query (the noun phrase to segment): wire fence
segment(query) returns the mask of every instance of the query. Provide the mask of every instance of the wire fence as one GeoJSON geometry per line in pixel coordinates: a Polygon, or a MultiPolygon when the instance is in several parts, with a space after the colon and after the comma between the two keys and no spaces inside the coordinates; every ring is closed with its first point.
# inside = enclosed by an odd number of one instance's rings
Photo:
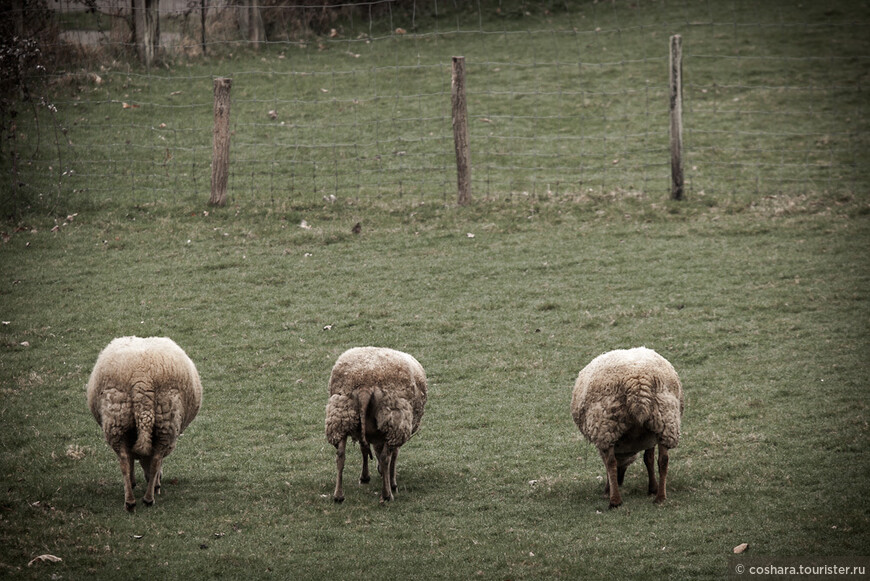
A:
{"type": "Polygon", "coordinates": [[[734,1],[542,2],[371,2],[345,10],[322,34],[301,33],[291,25],[301,18],[298,8],[270,8],[256,49],[246,38],[245,18],[256,7],[196,2],[162,2],[160,60],[148,68],[124,63],[136,50],[124,7],[107,0],[102,13],[56,13],[66,31],[59,37],[70,64],[43,77],[55,90],[52,110],[21,116],[11,147],[20,157],[9,192],[23,191],[29,199],[85,200],[95,204],[158,201],[204,203],[209,197],[213,127],[213,78],[232,77],[229,195],[231,202],[288,203],[395,200],[453,202],[456,197],[456,171],[451,114],[451,57],[466,57],[472,198],[505,199],[555,195],[578,200],[618,195],[667,199],[670,185],[668,137],[668,38],[675,33],[683,36],[685,195],[691,197],[806,195],[825,192],[847,196],[866,195],[870,167],[867,89],[870,78],[870,9],[852,2],[807,3],[734,1]]]}

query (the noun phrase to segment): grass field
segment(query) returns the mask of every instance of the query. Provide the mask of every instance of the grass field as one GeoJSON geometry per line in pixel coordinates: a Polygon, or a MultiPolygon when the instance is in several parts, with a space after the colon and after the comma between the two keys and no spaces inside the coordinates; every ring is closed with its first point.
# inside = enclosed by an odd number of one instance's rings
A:
{"type": "MultiPolygon", "coordinates": [[[[730,191],[726,172],[713,172],[707,192],[678,203],[618,180],[590,196],[497,191],[462,209],[422,186],[419,194],[342,196],[332,204],[297,182],[299,196],[236,195],[226,208],[207,208],[202,188],[171,172],[164,182],[131,191],[125,167],[107,163],[90,187],[3,224],[0,268],[0,576],[10,578],[438,579],[723,578],[734,546],[749,543],[745,556],[870,555],[867,361],[870,354],[870,210],[863,150],[834,164],[851,179],[807,179],[794,188],[730,191]],[[98,353],[114,336],[171,336],[197,364],[204,386],[204,406],[165,464],[163,493],[153,507],[124,512],[120,469],[85,404],[85,384],[98,353]],[[666,504],[652,505],[642,464],[628,469],[621,508],[607,511],[599,453],[581,438],[569,415],[570,391],[579,369],[604,350],[641,345],[654,348],[674,363],[687,393],[681,446],[672,452],[666,504]],[[336,455],[322,433],[331,364],[345,348],[368,344],[394,347],[414,354],[428,372],[431,394],[420,432],[400,451],[396,500],[380,506],[377,484],[356,485],[360,461],[354,445],[348,455],[344,504],[332,503],[336,455]],[[62,562],[27,564],[42,554],[56,555],[62,562]]],[[[125,143],[124,122],[72,123],[102,117],[103,109],[85,99],[71,112],[58,108],[76,144],[93,143],[95,166],[103,144],[125,143]]],[[[854,116],[812,129],[854,124],[856,144],[866,140],[864,111],[849,92],[841,104],[854,116]]],[[[247,133],[243,160],[266,158],[274,152],[275,140],[247,133]]],[[[781,136],[773,120],[757,138],[760,151],[776,151],[781,136]]],[[[406,161],[391,169],[427,185],[433,178],[406,161]]],[[[789,184],[805,175],[785,164],[771,177],[771,183],[789,184]]],[[[168,95],[171,83],[150,79],[146,90],[168,95]]],[[[264,56],[242,55],[239,68],[250,71],[264,56]]],[[[514,181],[535,181],[534,171],[519,169],[514,181]]],[[[165,120],[146,111],[148,128],[165,120]]],[[[251,91],[267,91],[268,80],[259,79],[251,91]]]]}
{"type": "MultiPolygon", "coordinates": [[[[20,157],[10,199],[0,199],[0,216],[46,208],[65,215],[83,209],[149,203],[192,204],[208,198],[213,132],[213,79],[220,76],[232,77],[230,198],[236,203],[319,204],[324,196],[373,203],[392,201],[439,203],[455,199],[455,160],[451,120],[451,57],[462,54],[466,60],[473,191],[478,199],[506,199],[555,194],[577,200],[619,193],[666,198],[670,187],[668,136],[668,37],[683,36],[685,181],[688,195],[747,203],[766,195],[806,196],[821,191],[850,195],[870,182],[870,128],[864,88],[870,75],[870,37],[866,33],[870,7],[846,0],[802,6],[783,0],[757,7],[757,2],[527,3],[506,1],[495,4],[422,2],[414,15],[397,11],[390,21],[338,23],[339,36],[298,42],[273,41],[255,53],[232,43],[212,43],[206,58],[179,56],[147,71],[114,58],[69,63],[40,77],[57,114],[45,107],[23,108],[16,121],[18,132],[7,143],[20,157]],[[406,26],[407,35],[392,34],[393,26],[406,26]]],[[[0,160],[4,176],[13,176],[7,155],[0,160]]]]}
{"type": "MultiPolygon", "coordinates": [[[[860,555],[868,549],[867,454],[868,220],[860,208],[799,212],[778,218],[767,212],[723,214],[690,203],[652,214],[647,203],[625,202],[605,219],[574,205],[481,205],[468,209],[421,207],[387,212],[313,210],[308,231],[292,213],[213,210],[207,216],[157,208],[81,215],[58,231],[21,232],[3,245],[2,410],[2,568],[13,576],[43,578],[49,570],[71,578],[87,575],[195,577],[360,578],[453,578],[632,577],[656,572],[679,577],[721,577],[732,546],[748,541],[752,555],[860,555]],[[165,491],[153,508],[125,514],[118,464],[84,405],[84,384],[99,350],[114,336],[131,334],[172,336],[197,363],[206,389],[203,409],[167,462],[165,491]],[[672,455],[669,501],[658,508],[646,497],[642,466],[629,470],[621,509],[606,511],[598,454],[580,438],[567,410],[573,378],[584,364],[605,349],[645,343],[673,361],[688,393],[682,445],[672,455]],[[334,450],[324,442],[322,423],[329,369],[343,348],[365,344],[388,345],[415,353],[430,374],[431,396],[421,432],[401,451],[397,501],[379,507],[376,486],[348,486],[344,505],[333,505],[334,450]],[[26,567],[28,561],[43,552],[60,556],[64,563],[26,567]],[[348,232],[362,218],[362,235],[348,232]]],[[[352,483],[360,458],[351,453],[347,469],[352,483]]]]}

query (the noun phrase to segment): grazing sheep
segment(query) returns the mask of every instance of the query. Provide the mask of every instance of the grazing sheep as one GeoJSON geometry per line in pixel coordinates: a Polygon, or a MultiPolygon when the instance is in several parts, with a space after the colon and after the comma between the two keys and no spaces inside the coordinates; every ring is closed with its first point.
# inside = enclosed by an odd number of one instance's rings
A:
{"type": "Polygon", "coordinates": [[[580,372],[573,389],[571,410],[574,421],[585,437],[598,448],[607,472],[605,495],[609,494],[610,508],[618,507],[622,502],[619,490],[627,467],[634,461],[638,452],[644,450],[644,460],[649,476],[649,494],[656,494],[655,503],[665,501],[669,449],[677,447],[680,435],[680,425],[684,404],[681,382],[673,366],[655,351],[642,347],[633,349],[611,351],[598,356],[580,372]],[[659,447],[659,481],[657,485],[654,470],[655,444],[659,447]]]}
{"type": "Polygon", "coordinates": [[[398,450],[419,428],[427,397],[427,381],[424,369],[414,357],[406,353],[386,348],[363,347],[349,349],[340,356],[333,367],[329,382],[329,400],[326,407],[326,438],[337,450],[337,479],[333,498],[335,502],[343,502],[343,473],[347,436],[360,443],[363,462],[360,483],[370,481],[368,459],[372,457],[369,442],[374,446],[383,483],[380,499],[384,502],[393,500],[392,491],[396,490],[396,466],[398,450]]]}
{"type": "Polygon", "coordinates": [[[87,386],[88,405],[97,422],[102,428],[106,441],[118,456],[125,487],[125,508],[133,512],[136,502],[132,492],[135,485],[134,460],[138,459],[144,471],[147,487],[142,501],[149,506],[153,504],[155,491],[159,492],[162,475],[162,462],[175,448],[178,437],[196,416],[202,401],[202,388],[197,370],[183,350],[169,338],[122,337],[114,339],[99,355],[87,386]]]}

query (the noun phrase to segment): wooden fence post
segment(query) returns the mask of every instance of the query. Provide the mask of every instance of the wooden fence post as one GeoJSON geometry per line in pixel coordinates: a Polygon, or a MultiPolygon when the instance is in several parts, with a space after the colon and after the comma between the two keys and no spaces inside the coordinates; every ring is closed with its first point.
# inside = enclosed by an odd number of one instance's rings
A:
{"type": "Polygon", "coordinates": [[[215,78],[214,83],[214,124],[211,193],[208,205],[225,206],[229,169],[230,132],[229,126],[230,108],[230,91],[232,79],[228,78],[215,78]]]}
{"type": "Polygon", "coordinates": [[[684,192],[684,177],[682,147],[682,41],[681,35],[675,35],[670,38],[670,70],[669,74],[670,94],[670,142],[671,164],[671,200],[682,200],[684,192]]]}
{"type": "Polygon", "coordinates": [[[464,56],[453,57],[452,86],[452,97],[453,127],[457,167],[458,205],[467,205],[471,200],[471,170],[465,86],[465,79],[464,56]]]}

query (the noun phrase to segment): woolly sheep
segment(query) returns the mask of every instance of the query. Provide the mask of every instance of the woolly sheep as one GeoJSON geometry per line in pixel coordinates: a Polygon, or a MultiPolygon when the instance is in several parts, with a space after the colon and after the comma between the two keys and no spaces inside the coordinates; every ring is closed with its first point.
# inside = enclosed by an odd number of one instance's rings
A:
{"type": "Polygon", "coordinates": [[[193,363],[181,348],[169,338],[122,337],[114,339],[99,355],[87,385],[87,403],[94,417],[103,430],[106,441],[118,456],[125,487],[125,508],[133,512],[136,502],[132,492],[135,485],[134,460],[138,459],[144,471],[147,487],[142,501],[149,506],[154,503],[154,494],[160,490],[163,459],[174,450],[178,437],[197,415],[202,399],[202,388],[198,373],[193,363]]]}
{"type": "Polygon", "coordinates": [[[396,488],[396,466],[398,450],[419,428],[427,398],[427,381],[424,369],[414,357],[406,353],[386,348],[362,347],[347,350],[338,358],[331,372],[325,424],[327,441],[337,448],[337,478],[333,498],[335,502],[343,502],[343,473],[347,436],[359,442],[363,461],[360,484],[370,481],[368,459],[372,457],[369,444],[373,443],[378,461],[378,470],[382,477],[381,502],[391,501],[396,488]]]}
{"type": "Polygon", "coordinates": [[[655,503],[665,501],[669,449],[677,447],[680,436],[680,425],[684,404],[681,382],[673,366],[664,358],[653,350],[641,347],[632,349],[610,351],[595,358],[580,372],[573,389],[571,410],[574,421],[587,440],[597,447],[607,471],[605,495],[609,494],[610,508],[618,507],[622,502],[619,490],[627,467],[635,460],[638,452],[644,450],[644,460],[649,476],[649,494],[656,494],[655,503]],[[657,485],[654,471],[655,447],[657,443],[659,448],[658,466],[660,479],[657,485]]]}

